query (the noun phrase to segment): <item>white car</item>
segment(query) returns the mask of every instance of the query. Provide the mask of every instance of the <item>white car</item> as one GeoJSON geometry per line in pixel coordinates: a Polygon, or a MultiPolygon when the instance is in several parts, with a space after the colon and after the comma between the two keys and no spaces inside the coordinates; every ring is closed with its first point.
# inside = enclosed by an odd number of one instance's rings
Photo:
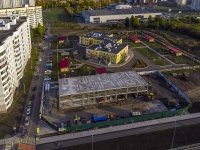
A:
{"type": "Polygon", "coordinates": [[[30,122],[30,117],[28,116],[26,116],[25,121],[25,126],[28,126],[30,122]]]}
{"type": "Polygon", "coordinates": [[[42,60],[42,58],[39,58],[40,63],[42,60]]]}
{"type": "Polygon", "coordinates": [[[30,115],[31,111],[31,108],[27,108],[26,115],[30,115]]]}
{"type": "Polygon", "coordinates": [[[46,69],[45,74],[51,74],[52,71],[51,70],[47,70],[46,69]]]}
{"type": "Polygon", "coordinates": [[[46,81],[51,81],[51,77],[47,77],[43,80],[46,81]]]}
{"type": "Polygon", "coordinates": [[[32,101],[29,101],[28,106],[28,108],[31,108],[32,104],[32,101]]]}

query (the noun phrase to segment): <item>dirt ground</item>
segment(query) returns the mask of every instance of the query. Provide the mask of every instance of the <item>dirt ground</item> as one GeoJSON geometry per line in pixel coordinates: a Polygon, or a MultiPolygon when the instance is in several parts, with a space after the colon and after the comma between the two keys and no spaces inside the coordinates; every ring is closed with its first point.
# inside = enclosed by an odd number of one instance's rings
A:
{"type": "Polygon", "coordinates": [[[181,90],[188,96],[191,101],[192,106],[189,110],[190,113],[193,113],[200,112],[200,81],[200,70],[194,70],[190,72],[189,71],[189,76],[185,77],[174,77],[171,75],[167,75],[168,79],[172,82],[181,90]]]}
{"type": "Polygon", "coordinates": [[[199,95],[200,97],[200,70],[194,70],[189,73],[189,76],[183,77],[185,76],[181,77],[183,76],[178,77],[174,77],[171,75],[167,75],[167,78],[173,83],[189,97],[192,102],[200,102],[199,95]]]}

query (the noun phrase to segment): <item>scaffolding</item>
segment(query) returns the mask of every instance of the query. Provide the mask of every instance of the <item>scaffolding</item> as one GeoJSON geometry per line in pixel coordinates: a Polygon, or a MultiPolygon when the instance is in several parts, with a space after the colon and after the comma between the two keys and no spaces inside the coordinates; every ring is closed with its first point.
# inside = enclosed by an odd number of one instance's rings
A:
{"type": "Polygon", "coordinates": [[[110,102],[115,101],[119,99],[120,95],[124,95],[125,99],[127,99],[129,93],[130,94],[135,94],[137,98],[139,93],[144,93],[148,94],[148,88],[149,86],[147,82],[140,76],[134,71],[127,71],[129,72],[124,72],[112,73],[95,75],[70,78],[65,78],[59,79],[59,108],[62,109],[66,109],[83,106],[96,104],[106,102],[110,102]]]}

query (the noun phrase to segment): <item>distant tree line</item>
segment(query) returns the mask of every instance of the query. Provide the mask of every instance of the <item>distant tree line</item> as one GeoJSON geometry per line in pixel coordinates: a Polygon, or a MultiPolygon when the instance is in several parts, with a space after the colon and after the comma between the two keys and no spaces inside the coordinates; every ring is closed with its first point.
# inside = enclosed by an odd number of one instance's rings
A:
{"type": "Polygon", "coordinates": [[[42,0],[36,0],[36,6],[42,6],[43,8],[44,9],[60,7],[62,7],[66,9],[70,15],[77,14],[79,14],[83,11],[81,10],[85,10],[91,8],[101,8],[106,7],[104,6],[120,1],[118,0],[105,0],[97,1],[97,2],[94,0],[85,0],[81,1],[73,0],[68,0],[64,3],[63,4],[62,0],[46,0],[40,1],[42,0]]]}
{"type": "Polygon", "coordinates": [[[152,18],[152,16],[148,16],[150,17],[145,21],[141,22],[137,17],[131,16],[131,18],[126,18],[124,22],[122,24],[122,22],[115,24],[109,24],[110,29],[111,28],[125,29],[130,29],[149,28],[158,29],[170,31],[183,34],[192,37],[199,39],[200,39],[200,20],[194,17],[185,17],[179,18],[171,17],[170,19],[166,19],[159,16],[155,17],[155,19],[152,18]]]}

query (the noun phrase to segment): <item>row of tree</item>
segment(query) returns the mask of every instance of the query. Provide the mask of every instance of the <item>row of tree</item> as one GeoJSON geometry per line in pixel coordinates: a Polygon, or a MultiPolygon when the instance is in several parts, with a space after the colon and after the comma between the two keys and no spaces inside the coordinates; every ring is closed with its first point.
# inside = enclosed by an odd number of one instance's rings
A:
{"type": "Polygon", "coordinates": [[[193,17],[177,18],[171,17],[173,18],[167,19],[163,18],[159,16],[157,16],[154,20],[150,15],[147,21],[141,22],[137,17],[131,16],[131,18],[126,18],[123,24],[122,22],[121,22],[115,25],[109,24],[109,27],[112,28],[124,29],[133,28],[149,28],[165,30],[171,31],[179,33],[190,36],[196,38],[200,39],[200,20],[197,20],[199,19],[193,17]]]}

